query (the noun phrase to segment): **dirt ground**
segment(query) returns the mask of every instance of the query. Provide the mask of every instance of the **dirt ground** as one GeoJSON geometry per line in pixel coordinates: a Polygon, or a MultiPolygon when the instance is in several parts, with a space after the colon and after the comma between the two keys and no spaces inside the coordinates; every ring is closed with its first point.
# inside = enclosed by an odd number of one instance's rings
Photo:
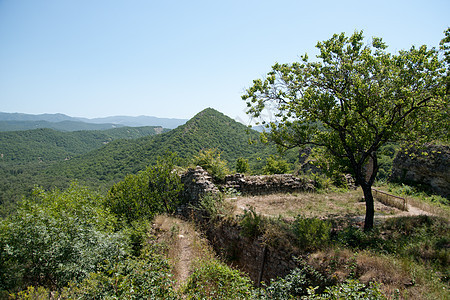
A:
{"type": "MultiPolygon", "coordinates": [[[[339,216],[358,217],[365,215],[365,204],[361,190],[356,190],[345,192],[334,192],[325,194],[317,193],[304,193],[280,194],[257,196],[241,196],[226,199],[234,208],[234,215],[240,215],[251,208],[262,215],[276,217],[281,216],[288,219],[293,218],[298,215],[306,217],[313,217],[326,218],[339,216]]],[[[402,211],[396,208],[385,205],[380,202],[375,200],[375,218],[384,218],[394,216],[406,216],[426,214],[431,214],[418,208],[408,205],[408,211],[402,211]]]]}

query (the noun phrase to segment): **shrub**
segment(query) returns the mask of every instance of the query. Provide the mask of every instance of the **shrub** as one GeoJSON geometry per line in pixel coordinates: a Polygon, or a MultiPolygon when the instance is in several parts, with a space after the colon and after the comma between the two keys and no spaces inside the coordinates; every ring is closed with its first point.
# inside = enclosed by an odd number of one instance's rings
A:
{"type": "Polygon", "coordinates": [[[258,214],[255,211],[253,207],[248,208],[250,209],[245,209],[243,214],[239,223],[242,228],[241,234],[244,236],[249,237],[255,237],[259,235],[261,233],[262,229],[262,217],[258,214]]]}
{"type": "Polygon", "coordinates": [[[236,172],[242,174],[246,174],[250,172],[250,166],[248,161],[249,160],[241,157],[237,159],[236,164],[236,172]]]}
{"type": "Polygon", "coordinates": [[[299,261],[300,266],[292,271],[286,276],[284,278],[280,278],[276,280],[272,280],[269,286],[265,287],[265,289],[260,291],[260,298],[265,299],[278,299],[282,300],[287,299],[292,299],[307,295],[309,287],[313,286],[322,292],[326,286],[330,285],[330,282],[321,274],[311,266],[302,261],[299,261]]]}
{"type": "Polygon", "coordinates": [[[331,222],[321,220],[317,218],[305,218],[299,215],[295,219],[292,225],[292,229],[298,240],[298,244],[300,248],[306,250],[310,250],[317,249],[326,245],[330,242],[331,222]]]}
{"type": "Polygon", "coordinates": [[[110,261],[100,270],[91,274],[80,283],[72,283],[62,292],[62,298],[75,299],[176,299],[173,285],[172,276],[168,262],[159,256],[153,253],[144,255],[139,258],[128,257],[126,260],[110,261]]]}
{"type": "Polygon", "coordinates": [[[229,172],[226,161],[221,159],[221,153],[216,149],[207,149],[205,150],[201,150],[198,155],[193,158],[193,164],[201,167],[206,170],[209,174],[219,180],[223,180],[229,172]]]}
{"type": "Polygon", "coordinates": [[[381,292],[378,283],[371,283],[368,285],[363,284],[356,280],[348,280],[341,284],[333,286],[326,288],[325,293],[317,295],[314,288],[309,288],[309,295],[301,299],[310,300],[315,300],[338,299],[355,300],[360,299],[383,300],[388,298],[381,292]]]}
{"type": "Polygon", "coordinates": [[[220,194],[213,194],[209,193],[202,196],[199,202],[199,207],[200,211],[204,212],[211,220],[213,220],[220,216],[223,216],[225,212],[224,209],[224,203],[223,196],[220,194]]]}
{"type": "Polygon", "coordinates": [[[207,261],[201,261],[187,281],[182,290],[183,296],[187,299],[251,299],[253,289],[251,280],[245,275],[216,260],[209,260],[207,261]]]}
{"type": "Polygon", "coordinates": [[[273,156],[269,156],[266,160],[266,164],[263,168],[264,175],[265,174],[284,174],[288,172],[289,170],[289,165],[287,161],[281,159],[277,159],[273,156]]]}
{"type": "Polygon", "coordinates": [[[114,232],[116,221],[115,217],[99,205],[103,200],[100,196],[76,184],[72,184],[68,190],[62,192],[58,191],[46,192],[38,188],[33,191],[33,197],[23,201],[19,206],[16,214],[4,220],[0,224],[1,229],[0,240],[0,290],[11,290],[20,289],[30,285],[41,286],[54,289],[63,287],[71,280],[81,280],[92,272],[96,272],[102,263],[106,260],[118,260],[129,253],[129,242],[126,236],[121,232],[114,232]]]}
{"type": "Polygon", "coordinates": [[[179,203],[180,195],[182,188],[181,178],[174,171],[177,156],[172,153],[168,153],[163,157],[159,157],[156,165],[148,167],[145,171],[142,171],[135,175],[127,175],[124,180],[114,185],[108,192],[106,204],[115,214],[130,224],[136,220],[153,218],[156,214],[163,213],[174,213],[179,203]]]}

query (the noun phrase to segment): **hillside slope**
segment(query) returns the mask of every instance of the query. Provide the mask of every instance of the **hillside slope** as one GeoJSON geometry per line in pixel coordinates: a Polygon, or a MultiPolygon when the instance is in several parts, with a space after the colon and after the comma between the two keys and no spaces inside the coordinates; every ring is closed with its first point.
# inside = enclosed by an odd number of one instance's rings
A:
{"type": "Polygon", "coordinates": [[[74,178],[91,183],[101,181],[111,182],[119,180],[129,173],[135,173],[156,161],[157,157],[164,155],[166,151],[176,152],[186,163],[202,149],[215,148],[222,152],[222,157],[230,163],[230,167],[234,166],[234,162],[240,157],[249,158],[252,163],[256,165],[258,157],[276,153],[276,148],[258,143],[259,133],[254,131],[213,109],[208,108],[199,113],[185,124],[166,133],[152,137],[146,137],[130,141],[121,140],[112,142],[105,146],[90,153],[52,166],[45,172],[49,175],[56,174],[60,177],[74,178]]]}
{"type": "Polygon", "coordinates": [[[26,165],[13,165],[0,162],[0,176],[5,179],[0,182],[0,203],[13,203],[19,200],[24,194],[28,194],[32,188],[36,184],[48,189],[55,187],[64,188],[68,186],[70,182],[76,180],[85,185],[100,189],[106,189],[116,182],[121,180],[128,174],[134,174],[155,162],[158,156],[164,155],[166,151],[176,152],[183,159],[185,167],[190,161],[202,149],[216,148],[222,152],[222,157],[228,161],[230,169],[234,169],[235,161],[240,157],[248,158],[252,169],[261,169],[265,162],[264,158],[272,154],[276,154],[276,147],[259,143],[259,133],[254,131],[213,109],[208,108],[199,113],[185,124],[167,132],[161,134],[130,140],[121,139],[113,141],[93,151],[62,161],[52,163],[35,161],[26,165]]]}
{"type": "Polygon", "coordinates": [[[51,162],[64,160],[73,156],[80,155],[91,151],[117,139],[134,139],[146,136],[154,135],[167,131],[160,127],[123,127],[101,131],[88,131],[62,132],[44,128],[24,131],[0,132],[0,152],[1,156],[0,161],[4,163],[14,164],[41,161],[51,162]]]}

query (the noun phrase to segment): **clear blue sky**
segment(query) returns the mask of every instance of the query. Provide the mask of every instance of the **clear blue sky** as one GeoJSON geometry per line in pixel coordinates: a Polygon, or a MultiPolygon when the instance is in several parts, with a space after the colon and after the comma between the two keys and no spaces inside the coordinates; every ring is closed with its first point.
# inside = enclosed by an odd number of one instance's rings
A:
{"type": "Polygon", "coordinates": [[[256,78],[264,76],[275,62],[293,62],[305,53],[315,55],[315,43],[328,39],[335,33],[363,30],[368,41],[374,36],[383,37],[392,53],[415,45],[437,46],[450,22],[450,0],[415,1],[411,0],[367,1],[324,0],[296,1],[232,0],[220,1],[82,0],[0,0],[0,111],[28,113],[63,113],[68,115],[89,118],[116,115],[146,115],[177,118],[190,118],[205,107],[212,107],[233,118],[237,117],[245,121],[245,103],[240,97],[256,78]]]}

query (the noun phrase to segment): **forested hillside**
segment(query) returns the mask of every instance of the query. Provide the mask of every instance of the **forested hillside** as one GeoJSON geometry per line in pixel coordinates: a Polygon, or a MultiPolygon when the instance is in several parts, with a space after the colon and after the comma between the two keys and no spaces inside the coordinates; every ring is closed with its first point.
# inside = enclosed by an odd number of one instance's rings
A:
{"type": "MultiPolygon", "coordinates": [[[[104,189],[121,180],[128,174],[134,174],[152,164],[167,151],[176,152],[183,161],[183,165],[187,166],[192,158],[203,149],[217,149],[228,163],[230,169],[234,169],[236,159],[247,158],[252,170],[262,170],[266,157],[277,154],[275,147],[263,144],[259,140],[259,133],[213,109],[208,108],[199,113],[185,124],[167,132],[153,136],[147,136],[135,139],[123,139],[138,136],[138,128],[120,128],[109,131],[63,133],[45,129],[0,134],[3,157],[0,162],[1,166],[0,175],[3,179],[0,183],[0,201],[4,208],[20,199],[31,191],[34,185],[39,185],[47,189],[55,187],[62,188],[68,187],[71,181],[77,180],[84,185],[104,189]],[[113,141],[113,136],[122,138],[113,141]],[[94,149],[87,153],[87,148],[94,149]]],[[[294,153],[291,158],[295,159],[294,153]]]]}
{"type": "Polygon", "coordinates": [[[122,179],[126,174],[135,173],[154,163],[157,157],[162,155],[168,151],[175,152],[184,161],[184,165],[189,164],[190,159],[201,150],[214,148],[222,153],[222,158],[228,161],[230,167],[234,166],[236,160],[240,157],[244,157],[250,160],[251,165],[255,168],[261,168],[262,163],[260,159],[276,152],[275,148],[260,143],[258,133],[237,122],[215,110],[209,108],[199,113],[185,124],[164,134],[153,137],[146,137],[130,141],[120,140],[110,143],[104,147],[93,151],[88,154],[49,167],[45,172],[49,177],[54,175],[60,178],[75,178],[87,184],[93,184],[110,183],[122,179]]]}
{"type": "Polygon", "coordinates": [[[70,158],[74,156],[86,153],[103,146],[116,139],[134,139],[146,136],[149,136],[169,131],[160,127],[124,127],[100,131],[86,131],[62,132],[44,128],[33,130],[5,132],[0,132],[0,148],[1,162],[13,164],[31,162],[45,162],[59,161],[70,158]]]}

